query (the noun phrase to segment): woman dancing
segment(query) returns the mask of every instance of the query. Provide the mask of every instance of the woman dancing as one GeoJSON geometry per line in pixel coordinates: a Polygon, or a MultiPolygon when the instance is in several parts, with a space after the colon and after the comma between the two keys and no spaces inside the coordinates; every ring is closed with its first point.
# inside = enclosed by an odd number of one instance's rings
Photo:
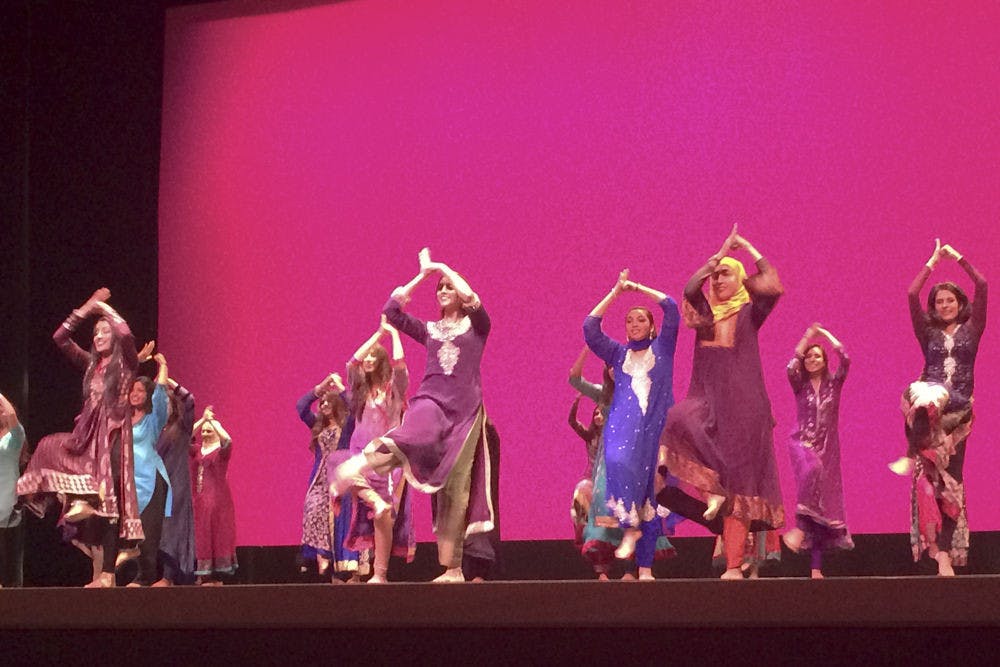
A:
{"type": "Polygon", "coordinates": [[[909,308],[914,332],[925,359],[920,381],[942,385],[948,392],[943,414],[938,415],[943,436],[921,447],[915,461],[911,507],[911,542],[915,561],[926,550],[937,562],[939,575],[954,576],[954,567],[967,565],[968,533],[963,476],[963,466],[968,434],[972,428],[975,359],[986,323],[987,303],[987,281],[955,248],[936,240],[934,252],[908,289],[909,308]],[[975,290],[972,303],[957,284],[950,282],[937,283],[929,291],[925,312],[920,302],[920,293],[932,271],[941,259],[954,259],[974,282],[975,290]],[[928,495],[920,490],[931,493],[933,502],[920,502],[928,495]]]}
{"type": "Polygon", "coordinates": [[[195,418],[195,402],[193,394],[168,376],[167,385],[169,403],[167,423],[157,441],[156,450],[163,461],[171,488],[172,500],[164,517],[160,539],[159,558],[162,576],[153,586],[160,587],[178,584],[186,585],[194,583],[195,557],[194,522],[189,459],[189,452],[195,418]]]}
{"type": "Polygon", "coordinates": [[[629,280],[627,269],[622,271],[614,287],[594,308],[584,322],[584,334],[587,345],[597,356],[614,369],[616,385],[605,429],[604,441],[607,482],[607,503],[614,515],[599,523],[623,529],[623,536],[615,556],[624,559],[635,554],[641,580],[653,579],[651,570],[661,526],[657,520],[654,479],[658,443],[668,408],[673,404],[672,379],[674,355],[680,318],[676,302],[666,294],[629,280]],[[625,321],[628,343],[621,344],[607,336],[601,329],[602,318],[608,307],[626,290],[639,292],[658,303],[664,314],[662,331],[658,335],[651,312],[642,306],[628,310],[625,321]]]}
{"type": "Polygon", "coordinates": [[[692,276],[685,288],[685,321],[697,331],[689,395],[670,410],[661,440],[660,471],[676,477],[677,482],[668,478],[658,497],[661,503],[680,514],[696,520],[723,537],[726,559],[725,579],[742,579],[741,568],[748,531],[780,529],[784,522],[781,493],[773,449],[773,415],[764,383],[758,347],[758,331],[783,292],[776,270],[748,241],[738,235],[735,225],[720,250],[692,276]],[[737,248],[747,251],[756,263],[759,273],[747,278],[742,263],[726,255],[737,248]],[[703,284],[711,278],[708,297],[702,292],[703,284]]]}
{"type": "MultiPolygon", "coordinates": [[[[408,377],[402,344],[397,330],[389,324],[383,314],[379,329],[358,348],[347,365],[350,388],[351,411],[355,421],[355,429],[350,441],[350,454],[361,454],[367,444],[399,425],[405,408],[408,377]],[[378,340],[388,334],[392,341],[392,360],[378,340]]],[[[366,473],[366,486],[358,489],[346,545],[354,550],[374,549],[373,574],[367,583],[386,583],[390,553],[412,562],[415,550],[408,490],[400,470],[394,470],[384,476],[371,471],[366,473]]]]}
{"type": "Polygon", "coordinates": [[[572,405],[569,418],[571,427],[586,441],[588,453],[588,464],[587,471],[574,490],[573,503],[571,511],[578,545],[583,555],[591,564],[600,581],[607,580],[611,567],[614,549],[621,543],[622,534],[607,505],[606,483],[606,469],[604,459],[604,427],[614,391],[614,384],[609,366],[603,365],[603,384],[592,384],[582,377],[583,364],[590,349],[585,346],[569,371],[569,384],[580,393],[572,405]],[[586,396],[595,402],[595,409],[592,415],[591,426],[586,429],[575,419],[580,396],[586,396]],[[612,526],[598,525],[598,517],[604,517],[603,522],[612,526]]]}
{"type": "Polygon", "coordinates": [[[111,297],[108,288],[100,288],[56,330],[53,338],[62,353],[84,371],[83,389],[84,403],[72,433],[53,434],[42,439],[17,485],[18,494],[25,497],[25,505],[40,516],[53,496],[62,503],[62,522],[77,523],[93,517],[89,530],[80,530],[80,542],[103,548],[101,567],[88,587],[112,587],[115,583],[114,573],[118,541],[135,542],[144,539],[132,471],[132,428],[128,398],[137,366],[137,355],[133,337],[126,322],[105,302],[111,297]],[[93,331],[92,346],[89,354],[72,341],[72,336],[86,318],[99,316],[93,331]]]}
{"type": "Polygon", "coordinates": [[[797,427],[791,438],[789,450],[797,484],[796,527],[786,532],[782,539],[794,553],[805,547],[811,553],[811,578],[822,578],[822,558],[824,549],[852,549],[854,544],[845,523],[843,503],[838,426],[841,391],[849,370],[850,360],[841,342],[818,323],[814,323],[804,333],[787,368],[787,375],[796,399],[797,411],[797,427]],[[837,353],[839,361],[836,373],[830,373],[826,350],[822,344],[813,341],[817,336],[825,339],[837,353]]]}
{"type": "Polygon", "coordinates": [[[322,576],[328,574],[332,563],[331,582],[340,583],[338,574],[358,577],[358,552],[347,549],[344,545],[353,505],[347,500],[334,515],[329,491],[328,474],[329,466],[335,462],[338,453],[346,454],[347,441],[354,424],[342,395],[345,389],[339,374],[332,373],[296,402],[296,408],[300,418],[311,430],[310,449],[315,456],[303,510],[302,553],[303,559],[316,561],[318,574],[322,576]],[[318,413],[312,412],[311,405],[320,400],[318,413]]]}
{"type": "Polygon", "coordinates": [[[201,445],[194,441],[191,446],[191,468],[195,525],[196,566],[195,575],[200,577],[202,585],[222,585],[219,574],[233,574],[238,567],[235,549],[235,513],[233,501],[227,478],[228,466],[232,451],[231,438],[215,417],[212,407],[207,406],[201,418],[194,424],[194,431],[201,434],[201,445]]]}
{"type": "Polygon", "coordinates": [[[149,586],[157,580],[157,558],[164,517],[169,516],[173,499],[168,474],[164,463],[156,449],[157,442],[168,418],[168,400],[165,387],[168,379],[168,370],[165,358],[162,354],[157,354],[152,358],[157,362],[158,370],[155,384],[150,378],[143,376],[136,378],[129,394],[129,402],[132,408],[134,475],[138,506],[145,536],[141,546],[120,550],[115,565],[120,566],[127,560],[138,558],[138,571],[134,580],[128,586],[149,586]]]}
{"type": "MultiPolygon", "coordinates": [[[[435,527],[439,561],[447,570],[434,581],[443,582],[465,581],[461,570],[463,542],[467,534],[490,531],[495,523],[489,488],[489,444],[485,435],[485,413],[482,401],[480,364],[491,322],[477,295],[462,276],[443,263],[431,261],[428,249],[420,251],[420,273],[406,285],[397,288],[383,310],[390,324],[428,348],[425,376],[418,391],[411,399],[400,426],[371,441],[363,450],[338,468],[331,488],[338,496],[352,488],[363,493],[368,485],[366,473],[371,470],[384,475],[401,466],[409,483],[422,492],[435,493],[435,527]],[[425,323],[402,311],[414,288],[432,273],[441,273],[436,292],[441,319],[425,323]]],[[[375,500],[375,516],[392,511],[390,503],[375,500]]]]}

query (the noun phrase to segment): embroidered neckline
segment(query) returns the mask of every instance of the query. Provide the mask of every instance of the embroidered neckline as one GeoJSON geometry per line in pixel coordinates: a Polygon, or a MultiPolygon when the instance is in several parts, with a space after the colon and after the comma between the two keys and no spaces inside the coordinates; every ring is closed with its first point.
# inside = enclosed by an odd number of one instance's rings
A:
{"type": "Polygon", "coordinates": [[[644,350],[636,351],[629,349],[622,365],[622,371],[631,377],[631,387],[638,400],[641,411],[644,415],[648,407],[648,401],[652,382],[648,372],[655,366],[656,360],[655,356],[648,347],[644,350]]]}
{"type": "Polygon", "coordinates": [[[439,341],[451,341],[455,338],[467,332],[471,327],[471,321],[468,316],[464,316],[456,322],[448,321],[442,319],[435,322],[428,322],[427,327],[428,331],[432,338],[439,341]]]}

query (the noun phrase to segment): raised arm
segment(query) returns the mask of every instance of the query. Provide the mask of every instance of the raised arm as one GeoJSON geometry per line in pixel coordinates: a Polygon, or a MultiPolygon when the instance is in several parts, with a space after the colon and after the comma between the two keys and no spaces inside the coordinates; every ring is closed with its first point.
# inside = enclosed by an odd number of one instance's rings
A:
{"type": "Polygon", "coordinates": [[[591,435],[590,431],[579,422],[577,415],[582,394],[578,394],[574,400],[571,406],[568,418],[568,422],[571,427],[580,437],[586,441],[589,441],[591,435]]]}
{"type": "Polygon", "coordinates": [[[302,396],[296,403],[296,411],[300,419],[305,425],[311,429],[314,425],[317,418],[315,414],[312,410],[312,405],[318,398],[315,387],[302,396]]]}
{"type": "MultiPolygon", "coordinates": [[[[378,330],[358,348],[352,356],[351,363],[355,365],[360,365],[371,349],[381,338],[385,332],[384,328],[380,326],[378,330]]],[[[387,320],[384,313],[381,318],[384,325],[387,320]]]]}
{"type": "Polygon", "coordinates": [[[924,347],[926,340],[927,315],[923,309],[920,300],[920,294],[930,275],[940,258],[942,250],[940,240],[936,238],[934,251],[931,256],[920,270],[908,288],[907,295],[912,327],[915,335],[922,347],[924,347]]]}
{"type": "Polygon", "coordinates": [[[584,338],[589,348],[607,364],[614,364],[618,353],[622,346],[605,334],[601,328],[601,319],[609,306],[622,292],[628,277],[628,269],[624,269],[620,274],[616,283],[609,293],[595,306],[584,322],[584,338]]]}
{"type": "Polygon", "coordinates": [[[590,350],[585,345],[570,369],[568,381],[571,386],[578,392],[589,398],[595,402],[599,402],[602,396],[603,389],[602,385],[589,382],[582,377],[582,371],[585,359],[590,350]]]}
{"type": "Polygon", "coordinates": [[[88,300],[78,308],[74,309],[53,335],[53,339],[59,349],[73,364],[82,369],[86,368],[89,362],[89,354],[72,340],[72,336],[84,321],[98,312],[97,304],[109,298],[111,293],[107,288],[103,287],[95,291],[88,300]]]}
{"type": "Polygon", "coordinates": [[[133,335],[126,321],[109,305],[103,301],[98,301],[95,305],[99,315],[107,320],[118,338],[122,356],[123,365],[134,373],[138,367],[138,356],[133,335]]]}
{"type": "Polygon", "coordinates": [[[987,282],[984,276],[972,266],[970,262],[950,245],[945,245],[942,249],[942,253],[955,260],[963,269],[974,283],[974,294],[971,306],[971,314],[967,324],[976,329],[980,335],[985,328],[987,308],[988,290],[987,282]]]}
{"type": "Polygon", "coordinates": [[[850,359],[842,342],[826,329],[817,324],[817,333],[828,341],[838,356],[838,365],[837,370],[833,377],[835,381],[842,382],[846,378],[850,365],[850,359]]]}

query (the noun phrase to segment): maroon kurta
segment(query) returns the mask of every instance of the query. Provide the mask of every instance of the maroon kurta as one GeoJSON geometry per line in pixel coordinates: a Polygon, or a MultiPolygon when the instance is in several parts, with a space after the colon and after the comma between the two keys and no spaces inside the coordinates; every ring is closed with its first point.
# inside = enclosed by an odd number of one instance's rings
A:
{"type": "MultiPolygon", "coordinates": [[[[113,383],[105,366],[95,369],[89,387],[85,387],[84,406],[76,418],[73,432],[49,435],[41,440],[24,474],[18,481],[17,493],[26,497],[26,505],[40,516],[44,512],[46,499],[53,493],[62,500],[65,496],[98,497],[97,514],[119,523],[119,537],[126,540],[142,540],[143,536],[134,483],[132,429],[128,396],[134,381],[138,361],[133,337],[126,322],[119,317],[105,316],[121,349],[122,367],[119,372],[117,394],[109,396],[106,388],[113,383]],[[119,488],[115,485],[112,470],[112,450],[116,442],[120,443],[119,488]]],[[[55,331],[53,338],[60,350],[77,366],[86,371],[91,356],[71,339],[83,320],[74,313],[55,331]]]]}

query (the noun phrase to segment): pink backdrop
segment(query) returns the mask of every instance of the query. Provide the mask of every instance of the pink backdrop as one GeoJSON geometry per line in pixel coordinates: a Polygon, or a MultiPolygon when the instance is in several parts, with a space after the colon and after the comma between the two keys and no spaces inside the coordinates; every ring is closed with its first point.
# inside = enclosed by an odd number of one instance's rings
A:
{"type": "MultiPolygon", "coordinates": [[[[465,273],[495,322],[483,368],[486,404],[502,435],[501,502],[505,539],[568,538],[570,493],[585,465],[584,446],[565,424],[573,394],[566,373],[582,344],[581,321],[626,266],[636,279],[678,296],[686,279],[721,242],[734,220],[780,271],[787,293],[760,335],[766,376],[777,420],[775,438],[787,509],[793,510],[794,485],[785,446],[795,413],[783,368],[805,326],[818,319],[845,342],[854,362],[841,407],[847,521],[855,532],[905,532],[909,483],[890,474],[885,464],[905,450],[897,397],[922,366],[906,313],[906,288],[941,235],[996,281],[995,257],[1000,256],[1000,40],[1000,4],[914,7],[909,3],[757,3],[620,3],[534,0],[501,3],[409,0],[405,2],[227,3],[171,9],[167,18],[160,208],[160,342],[175,376],[215,409],[235,440],[230,479],[236,498],[240,544],[293,544],[299,540],[302,501],[310,465],[308,433],[293,411],[295,400],[328,372],[338,370],[378,323],[379,310],[393,287],[413,277],[420,246],[465,273]]],[[[966,462],[971,524],[974,530],[1000,529],[1000,461],[993,442],[1000,427],[1000,351],[995,304],[978,361],[977,421],[966,462]]],[[[674,392],[686,395],[694,336],[684,329],[678,344],[674,392]]],[[[607,314],[606,329],[622,339],[626,296],[607,314]]],[[[434,315],[432,289],[424,285],[411,309],[423,318],[434,315]]],[[[405,342],[414,385],[423,371],[423,349],[405,342]]],[[[418,502],[418,538],[431,539],[426,497],[418,502]]],[[[972,285],[953,262],[933,275],[972,285]]],[[[598,363],[591,357],[586,374],[598,378],[598,363]]]]}

